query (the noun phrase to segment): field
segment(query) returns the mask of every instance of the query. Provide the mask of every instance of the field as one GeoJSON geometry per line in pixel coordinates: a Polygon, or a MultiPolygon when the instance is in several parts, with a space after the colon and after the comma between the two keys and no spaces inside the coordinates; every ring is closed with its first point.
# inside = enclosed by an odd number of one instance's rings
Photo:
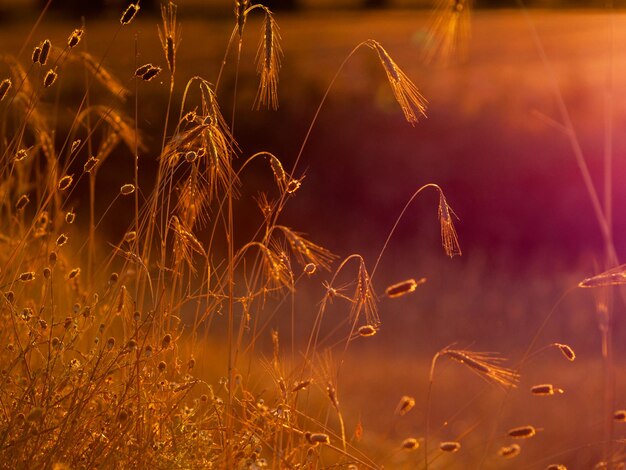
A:
{"type": "Polygon", "coordinates": [[[472,11],[467,54],[443,64],[422,61],[432,19],[430,12],[396,10],[371,12],[315,10],[267,17],[259,7],[247,16],[239,61],[236,17],[201,17],[196,2],[190,15],[181,1],[175,19],[164,27],[160,17],[141,15],[121,26],[118,12],[87,21],[78,45],[63,49],[77,22],[47,14],[29,37],[37,12],[2,25],[0,79],[11,76],[12,86],[0,104],[1,200],[0,284],[5,294],[0,312],[0,464],[4,468],[319,468],[544,469],[554,463],[570,469],[618,468],[626,462],[626,373],[623,268],[615,268],[626,247],[624,134],[626,74],[626,16],[619,11],[472,11]],[[277,26],[282,50],[277,110],[258,109],[257,47],[261,41],[261,69],[272,73],[268,43],[277,52],[277,26]],[[426,116],[407,124],[420,105],[412,100],[401,110],[392,89],[401,68],[427,100],[426,116]],[[47,66],[31,63],[31,51],[48,37],[54,46],[47,66]],[[134,70],[147,62],[161,68],[150,82],[134,70]],[[59,72],[52,86],[41,86],[50,67],[59,72]],[[368,39],[350,58],[333,81],[349,51],[368,39]],[[28,77],[24,80],[11,57],[18,57],[28,77]],[[463,255],[455,256],[453,224],[463,255]],[[397,297],[388,287],[406,280],[397,297]],[[93,68],[77,56],[89,52],[93,68]],[[416,190],[431,183],[405,208],[416,190]],[[98,81],[101,68],[111,76],[98,81]]]}

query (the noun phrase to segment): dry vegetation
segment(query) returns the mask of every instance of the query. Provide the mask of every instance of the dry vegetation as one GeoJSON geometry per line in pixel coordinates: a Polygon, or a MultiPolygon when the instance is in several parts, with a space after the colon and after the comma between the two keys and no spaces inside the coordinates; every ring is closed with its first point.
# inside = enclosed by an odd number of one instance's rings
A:
{"type": "MultiPolygon", "coordinates": [[[[370,38],[349,51],[322,99],[293,165],[286,169],[280,157],[263,150],[244,156],[233,134],[237,116],[223,117],[219,100],[237,98],[219,93],[223,67],[235,68],[234,89],[249,15],[262,15],[262,36],[257,55],[258,87],[253,107],[277,108],[282,54],[278,21],[267,7],[242,0],[235,2],[235,20],[216,82],[197,76],[182,84],[177,82],[176,67],[182,32],[175,3],[164,3],[158,34],[163,54],[128,71],[126,79],[116,78],[85,46],[89,30],[68,31],[66,43],[37,42],[29,58],[2,56],[7,76],[0,84],[1,219],[0,226],[0,464],[4,468],[248,468],[439,468],[477,466],[515,468],[516,459],[547,431],[518,412],[516,422],[503,410],[522,396],[552,401],[568,391],[559,383],[539,382],[518,387],[531,360],[560,353],[565,363],[577,360],[571,346],[556,342],[539,345],[539,332],[514,368],[499,354],[450,345],[440,348],[420,378],[428,394],[422,399],[394,389],[397,405],[388,410],[393,430],[364,430],[360,420],[345,413],[349,401],[339,383],[350,366],[345,354],[354,342],[365,342],[373,348],[382,324],[377,305],[383,295],[389,303],[429,287],[425,278],[400,280],[386,287],[374,284],[379,264],[406,210],[423,191],[436,191],[443,253],[451,258],[462,254],[455,227],[456,216],[441,187],[431,182],[417,189],[402,211],[375,261],[354,253],[341,258],[281,221],[286,204],[295,204],[304,178],[300,159],[318,115],[343,67],[355,54],[369,52],[384,70],[392,94],[408,123],[415,126],[426,113],[426,100],[381,43],[370,38]],[[136,123],[141,109],[140,90],[158,76],[168,103],[158,149],[147,146],[136,123]],[[444,389],[483,379],[491,406],[471,412],[473,397],[465,395],[444,421],[432,404],[447,399],[444,389]],[[68,134],[60,136],[54,124],[66,108],[54,93],[64,79],[83,82],[68,134]],[[304,326],[293,301],[310,282],[324,285],[323,297],[309,302],[315,320],[304,326]],[[121,157],[133,162],[122,186],[112,189],[98,184],[98,174],[121,157]],[[273,181],[267,188],[243,188],[242,175],[264,171],[273,181]],[[116,212],[116,225],[128,227],[121,239],[110,242],[100,223],[116,212]],[[159,168],[151,185],[141,176],[142,160],[155,159],[159,168]],[[252,206],[257,224],[249,236],[240,224],[250,218],[252,206]],[[412,422],[411,435],[396,437],[400,423],[412,422]],[[278,315],[288,314],[281,329],[272,329],[278,315]],[[296,342],[296,331],[306,331],[306,340],[296,342]],[[174,90],[184,90],[179,103],[174,90]]],[[[465,45],[469,24],[468,4],[458,0],[450,8],[440,4],[425,51],[426,61],[449,60],[465,45]]],[[[607,370],[604,401],[609,423],[626,421],[626,411],[613,410],[609,300],[607,294],[598,298],[607,370]]],[[[626,283],[623,265],[582,281],[579,287],[602,288],[626,283]]],[[[600,444],[592,444],[610,465],[622,460],[610,423],[600,444]]],[[[122,12],[111,41],[141,13],[139,1],[122,12]]],[[[565,465],[537,460],[537,468],[565,469],[565,465]]],[[[363,389],[361,394],[376,407],[377,397],[363,389]]],[[[600,207],[598,217],[604,228],[607,223],[600,207]]],[[[554,457],[572,462],[567,452],[554,457]]],[[[613,255],[609,236],[606,253],[613,255]]]]}

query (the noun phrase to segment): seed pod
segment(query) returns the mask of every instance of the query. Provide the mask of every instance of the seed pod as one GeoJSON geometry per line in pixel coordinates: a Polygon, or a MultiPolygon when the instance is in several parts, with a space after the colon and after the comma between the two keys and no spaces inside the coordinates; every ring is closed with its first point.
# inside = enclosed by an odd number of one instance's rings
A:
{"type": "Polygon", "coordinates": [[[461,446],[462,445],[458,442],[444,442],[440,443],[440,450],[444,452],[454,453],[460,450],[461,446]]]}
{"type": "Polygon", "coordinates": [[[554,388],[552,384],[542,384],[536,385],[531,387],[531,394],[539,396],[548,396],[553,395],[556,393],[563,393],[563,390],[558,388],[554,388]]]}
{"type": "Polygon", "coordinates": [[[58,76],[56,72],[54,70],[50,69],[46,74],[44,78],[44,88],[48,88],[54,84],[58,76]]]}
{"type": "Polygon", "coordinates": [[[410,279],[394,284],[386,288],[385,293],[389,298],[395,298],[400,297],[415,291],[418,284],[414,279],[410,279]]]}
{"type": "Polygon", "coordinates": [[[19,162],[22,161],[28,157],[28,151],[24,149],[20,149],[17,153],[16,151],[16,155],[14,159],[15,162],[19,162]]]}
{"type": "Polygon", "coordinates": [[[67,279],[69,280],[73,279],[79,275],[81,271],[81,269],[77,267],[77,268],[72,269],[68,275],[67,279]]]}
{"type": "Polygon", "coordinates": [[[22,210],[30,201],[28,195],[24,194],[18,200],[14,208],[18,211],[22,210]]]}
{"type": "Polygon", "coordinates": [[[0,102],[4,99],[12,85],[12,84],[11,80],[7,78],[0,82],[0,102]]]}
{"type": "Polygon", "coordinates": [[[521,447],[517,444],[513,444],[509,446],[505,446],[501,447],[499,451],[499,455],[505,458],[513,458],[519,455],[521,451],[521,447]]]}
{"type": "Polygon", "coordinates": [[[510,429],[507,434],[511,437],[521,439],[526,438],[530,438],[536,434],[536,430],[533,426],[529,425],[518,427],[510,429]]]}
{"type": "Polygon", "coordinates": [[[124,241],[125,242],[130,243],[136,239],[136,231],[130,231],[125,234],[123,239],[124,241]]]}
{"type": "Polygon", "coordinates": [[[34,280],[35,278],[35,273],[33,272],[24,272],[19,275],[18,280],[22,282],[29,282],[34,280]]]}
{"type": "Polygon", "coordinates": [[[56,246],[59,247],[65,245],[68,240],[68,237],[64,234],[60,234],[56,241],[56,246]]]}
{"type": "Polygon", "coordinates": [[[99,159],[93,156],[91,156],[84,165],[84,172],[86,173],[90,173],[96,166],[99,162],[99,159]]]}
{"type": "Polygon", "coordinates": [[[71,224],[74,222],[75,218],[75,213],[72,211],[68,211],[65,216],[65,219],[66,223],[71,224]]]}
{"type": "Polygon", "coordinates": [[[316,271],[316,265],[313,263],[309,263],[305,265],[303,270],[305,274],[309,275],[309,276],[313,275],[316,271]]]}
{"type": "Polygon", "coordinates": [[[55,252],[50,252],[49,256],[48,261],[51,267],[54,267],[56,263],[57,259],[57,253],[55,252]]]}
{"type": "Polygon", "coordinates": [[[72,154],[77,150],[81,143],[81,139],[78,139],[71,143],[70,154],[72,154]]]}
{"type": "Polygon", "coordinates": [[[368,337],[373,336],[377,333],[377,329],[374,326],[370,325],[365,325],[360,327],[359,326],[358,332],[359,336],[364,337],[368,337]]]}
{"type": "Polygon", "coordinates": [[[161,343],[162,349],[166,349],[170,346],[172,337],[171,336],[170,334],[166,334],[163,338],[161,343]]]}
{"type": "Polygon", "coordinates": [[[137,13],[140,9],[139,3],[135,4],[131,3],[126,9],[120,19],[120,23],[123,25],[126,25],[130,23],[134,18],[137,13]]]}
{"type": "Polygon", "coordinates": [[[68,39],[68,47],[71,48],[75,47],[80,41],[84,32],[82,29],[75,29],[71,34],[68,39]]]}
{"type": "Polygon", "coordinates": [[[47,40],[44,40],[41,46],[41,51],[39,55],[38,60],[41,65],[46,65],[49,54],[51,47],[51,43],[49,39],[45,39],[47,40]]]}
{"type": "Polygon", "coordinates": [[[568,345],[567,344],[557,343],[553,343],[552,345],[557,347],[560,350],[564,357],[570,361],[574,361],[576,357],[574,350],[568,345]]]}
{"type": "Polygon", "coordinates": [[[166,368],[166,363],[164,361],[160,361],[158,365],[158,368],[159,372],[164,372],[166,368]]]}
{"type": "Polygon", "coordinates": [[[159,75],[162,69],[157,66],[153,66],[155,67],[151,67],[142,77],[142,80],[146,81],[150,81],[154,78],[159,75]]]}
{"type": "Polygon", "coordinates": [[[409,451],[416,450],[419,446],[417,439],[413,438],[407,438],[402,442],[401,447],[402,449],[409,450],[409,451]]]}
{"type": "Polygon", "coordinates": [[[412,397],[404,395],[400,400],[396,408],[395,413],[401,416],[403,416],[409,412],[415,405],[415,399],[412,397]]]}
{"type": "Polygon", "coordinates": [[[135,186],[132,184],[124,184],[120,189],[120,194],[125,196],[133,194],[135,190],[135,186]]]}
{"type": "Polygon", "coordinates": [[[41,55],[41,48],[40,46],[36,46],[33,50],[31,58],[33,63],[38,63],[40,55],[41,55]]]}
{"type": "Polygon", "coordinates": [[[286,188],[286,192],[289,194],[293,194],[300,188],[301,184],[301,180],[295,179],[291,179],[288,183],[286,188]]]}

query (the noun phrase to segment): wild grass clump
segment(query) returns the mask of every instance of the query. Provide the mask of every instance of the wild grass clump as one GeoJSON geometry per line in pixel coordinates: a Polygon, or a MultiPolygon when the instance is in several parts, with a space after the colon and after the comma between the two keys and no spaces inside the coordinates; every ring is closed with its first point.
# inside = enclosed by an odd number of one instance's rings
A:
{"type": "MultiPolygon", "coordinates": [[[[347,465],[375,466],[353,446],[345,429],[338,388],[339,362],[319,333],[326,308],[335,298],[347,302],[345,345],[359,337],[373,336],[381,326],[373,283],[364,258],[354,253],[335,268],[310,336],[309,345],[301,364],[285,362],[278,332],[273,332],[274,356],[264,367],[275,388],[262,398],[241,372],[244,354],[267,332],[272,306],[294,295],[303,279],[333,270],[336,255],[280,221],[285,206],[296,194],[304,178],[294,167],[288,171],[278,157],[264,151],[244,157],[231,130],[219,107],[218,85],[196,76],[185,85],[182,103],[175,102],[178,49],[183,35],[174,2],[162,5],[162,23],[157,30],[164,56],[136,67],[130,80],[117,78],[85,48],[87,29],[75,28],[63,46],[46,39],[34,46],[30,65],[12,56],[3,56],[9,75],[0,82],[2,129],[2,248],[0,252],[1,317],[0,386],[0,460],[34,468],[85,468],[123,466],[150,468],[255,468],[313,464],[324,454],[347,465]],[[147,150],[136,121],[123,102],[165,71],[170,76],[163,94],[168,97],[154,188],[140,184],[139,162],[147,150]],[[274,187],[259,193],[251,203],[260,210],[259,229],[245,244],[236,244],[233,237],[240,216],[232,203],[241,196],[241,174],[252,170],[263,171],[263,161],[274,176],[274,187]],[[85,70],[83,96],[75,106],[67,136],[57,135],[50,113],[58,113],[49,90],[71,73],[65,64],[79,63],[85,70]],[[218,379],[196,373],[212,324],[225,330],[225,359],[213,360],[224,375],[218,379]],[[98,176],[111,162],[127,153],[135,160],[135,170],[116,191],[99,187],[98,176]],[[125,200],[131,200],[128,217],[119,212],[115,224],[128,227],[121,240],[109,244],[100,224],[125,200]],[[304,396],[322,399],[340,422],[338,429],[308,410],[304,396]],[[354,264],[356,268],[352,294],[335,285],[335,278],[354,264]],[[96,213],[97,199],[109,205],[103,213],[96,213]],[[174,133],[168,125],[179,107],[174,133]],[[104,91],[95,92],[94,83],[102,83],[104,91]]],[[[278,23],[267,6],[240,1],[235,4],[235,27],[225,55],[235,43],[239,51],[235,65],[238,71],[247,15],[259,10],[264,15],[262,39],[256,55],[260,80],[254,107],[278,108],[278,76],[282,55],[278,23]]],[[[377,40],[362,43],[375,50],[403,112],[412,125],[424,111],[424,99],[377,40]]],[[[130,28],[140,9],[139,2],[130,4],[120,15],[120,28],[130,28]]],[[[412,279],[404,289],[397,287],[395,297],[414,290],[418,283],[412,279]]],[[[412,398],[398,412],[405,415],[415,403],[412,398]]],[[[418,448],[417,441],[405,441],[403,448],[418,448]]]]}

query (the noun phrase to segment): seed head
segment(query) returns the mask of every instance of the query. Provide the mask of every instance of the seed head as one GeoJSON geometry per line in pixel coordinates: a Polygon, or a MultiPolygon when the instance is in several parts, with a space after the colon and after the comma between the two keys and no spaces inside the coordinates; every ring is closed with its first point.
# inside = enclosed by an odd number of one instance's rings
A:
{"type": "Polygon", "coordinates": [[[519,378],[519,374],[513,370],[498,365],[504,359],[492,353],[477,352],[465,350],[454,350],[446,348],[436,354],[431,365],[431,381],[434,373],[434,367],[436,360],[439,356],[447,356],[456,361],[464,364],[473,371],[492,382],[506,386],[515,387],[519,378]]]}
{"type": "Polygon", "coordinates": [[[456,230],[453,224],[452,216],[454,213],[448,204],[442,191],[440,189],[440,197],[438,211],[438,216],[440,221],[442,245],[446,254],[451,258],[456,255],[460,255],[462,254],[458,240],[456,230]]]}
{"type": "Polygon", "coordinates": [[[499,455],[505,458],[512,458],[517,457],[520,453],[521,451],[521,447],[517,444],[513,444],[509,446],[504,446],[499,449],[499,455]]]}
{"type": "Polygon", "coordinates": [[[59,190],[63,191],[68,189],[71,185],[73,181],[73,176],[71,175],[66,175],[61,178],[58,183],[57,188],[59,190]]]}
{"type": "Polygon", "coordinates": [[[249,0],[236,0],[235,5],[235,13],[237,25],[237,32],[241,40],[242,37],[247,15],[246,11],[249,6],[249,0]]]}
{"type": "Polygon", "coordinates": [[[368,40],[365,44],[376,52],[385,71],[391,88],[395,98],[402,110],[407,121],[412,125],[418,122],[419,116],[426,116],[426,101],[412,81],[399,67],[393,60],[381,44],[373,40],[368,40]]]}

